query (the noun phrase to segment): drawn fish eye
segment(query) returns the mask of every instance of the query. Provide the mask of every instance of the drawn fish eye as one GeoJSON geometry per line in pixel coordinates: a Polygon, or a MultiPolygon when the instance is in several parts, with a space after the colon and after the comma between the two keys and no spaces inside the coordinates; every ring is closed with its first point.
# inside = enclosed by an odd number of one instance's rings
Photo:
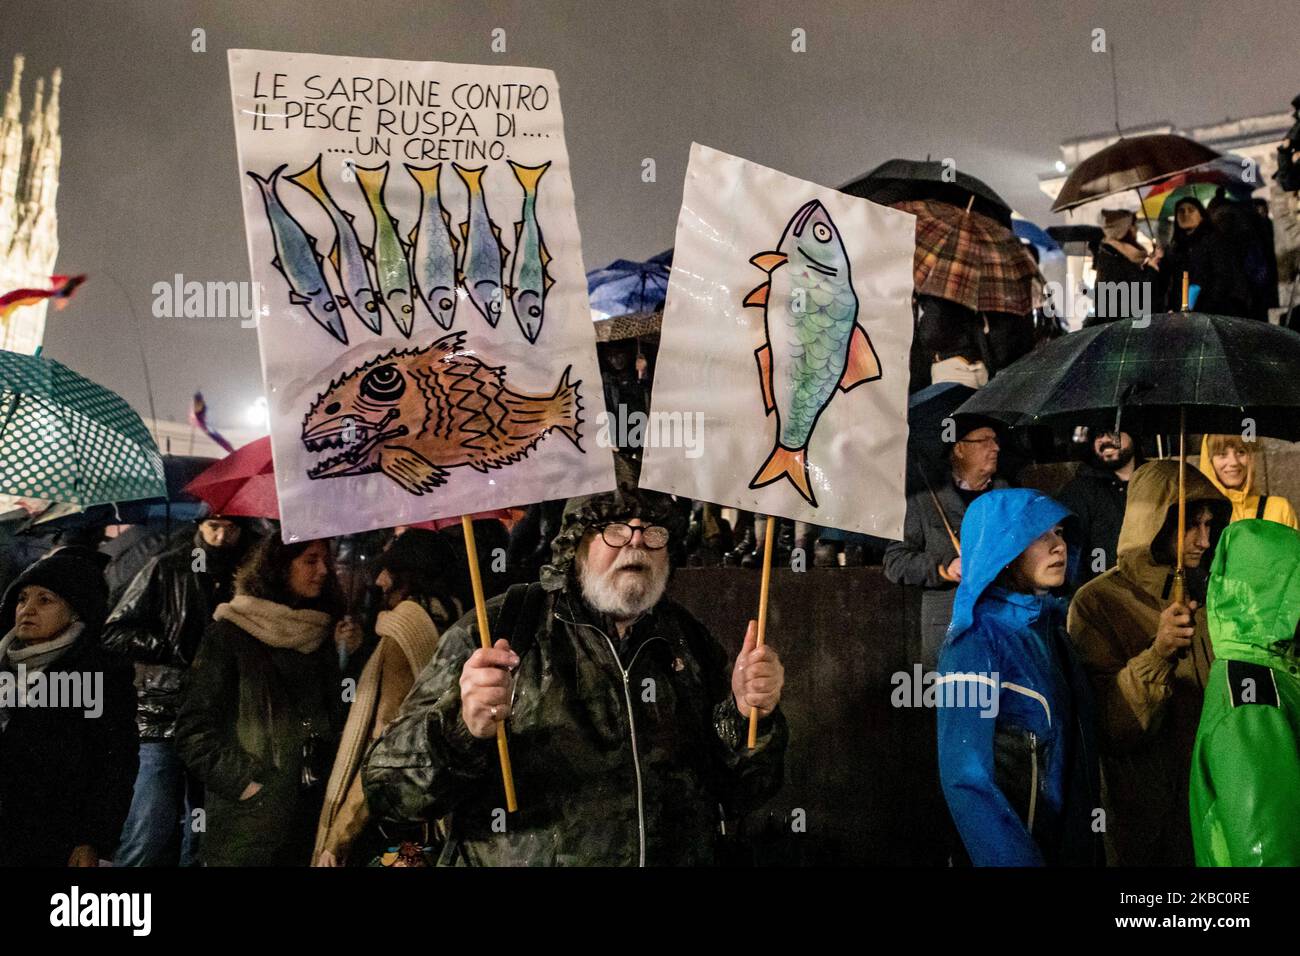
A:
{"type": "Polygon", "coordinates": [[[439,301],[439,306],[441,309],[448,310],[453,307],[453,303],[451,299],[445,297],[439,301]]]}
{"type": "Polygon", "coordinates": [[[377,304],[373,299],[369,299],[364,302],[364,307],[366,311],[372,313],[377,310],[377,304]]]}
{"type": "Polygon", "coordinates": [[[406,304],[401,307],[401,311],[406,314],[410,314],[413,310],[411,304],[406,304]]]}
{"type": "Polygon", "coordinates": [[[814,224],[813,229],[813,234],[815,239],[820,242],[826,242],[830,241],[832,234],[831,229],[825,223],[819,222],[814,224]]]}
{"type": "Polygon", "coordinates": [[[528,311],[529,316],[535,318],[541,315],[542,310],[538,306],[534,305],[529,308],[528,311]]]}
{"type": "Polygon", "coordinates": [[[395,402],[403,395],[406,387],[405,379],[395,365],[387,364],[373,369],[363,377],[359,387],[363,396],[378,402],[395,402]]]}
{"type": "Polygon", "coordinates": [[[336,310],[336,304],[332,301],[327,301],[323,303],[323,307],[324,311],[328,312],[332,312],[336,310]]]}

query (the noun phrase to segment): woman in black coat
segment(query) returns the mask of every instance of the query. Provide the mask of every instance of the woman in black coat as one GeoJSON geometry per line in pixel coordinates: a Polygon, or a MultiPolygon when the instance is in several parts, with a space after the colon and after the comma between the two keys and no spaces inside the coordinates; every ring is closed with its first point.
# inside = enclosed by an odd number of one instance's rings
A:
{"type": "Polygon", "coordinates": [[[93,866],[113,856],[131,800],[138,759],[134,687],[130,668],[98,647],[98,638],[107,610],[108,589],[102,572],[108,558],[88,549],[70,546],[33,563],[9,586],[0,605],[0,866],[93,866]]]}
{"type": "Polygon", "coordinates": [[[337,745],[342,722],[343,685],[335,644],[354,652],[360,644],[360,631],[348,618],[336,623],[337,593],[329,550],[325,540],[284,545],[275,534],[256,547],[236,576],[235,597],[218,607],[183,683],[174,739],[182,759],[207,788],[206,827],[199,856],[208,866],[308,866],[324,795],[324,785],[337,745]]]}
{"type": "Polygon", "coordinates": [[[1180,311],[1182,302],[1183,274],[1188,273],[1189,286],[1200,286],[1200,291],[1191,308],[1198,312],[1243,317],[1250,317],[1251,301],[1249,282],[1241,266],[1241,256],[1227,242],[1211,221],[1203,205],[1197,199],[1188,197],[1181,200],[1175,205],[1175,230],[1169,249],[1161,265],[1161,272],[1167,285],[1167,311],[1180,311]]]}

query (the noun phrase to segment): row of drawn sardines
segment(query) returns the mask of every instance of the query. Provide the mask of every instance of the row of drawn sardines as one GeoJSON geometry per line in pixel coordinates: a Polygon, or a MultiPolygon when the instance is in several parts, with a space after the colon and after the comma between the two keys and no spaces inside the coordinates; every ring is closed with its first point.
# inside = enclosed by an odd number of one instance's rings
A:
{"type": "Polygon", "coordinates": [[[284,175],[285,164],[266,177],[247,171],[260,188],[276,252],[273,264],[289,285],[289,299],[342,344],[349,342],[345,316],[351,314],[377,335],[382,334],[384,316],[408,339],[412,333],[417,310],[426,310],[443,329],[451,329],[459,300],[466,297],[489,324],[496,327],[507,299],[521,331],[530,343],[535,343],[542,329],[546,294],[554,281],[546,269],[550,260],[537,217],[538,184],[551,163],[530,167],[506,160],[523,191],[520,219],[515,222],[513,260],[489,212],[482,182],[487,166],[470,169],[451,164],[468,191],[468,211],[457,232],[442,200],[441,165],[405,167],[420,189],[421,200],[417,223],[404,238],[383,197],[390,166],[354,167],[355,179],[373,219],[373,240],[369,247],[362,245],[352,214],[341,208],[324,183],[320,154],[310,166],[294,175],[284,175]],[[282,203],[277,186],[282,178],[307,191],[328,214],[335,236],[327,256],[319,253],[315,240],[282,203]],[[333,288],[326,276],[326,260],[338,281],[333,288]]]}

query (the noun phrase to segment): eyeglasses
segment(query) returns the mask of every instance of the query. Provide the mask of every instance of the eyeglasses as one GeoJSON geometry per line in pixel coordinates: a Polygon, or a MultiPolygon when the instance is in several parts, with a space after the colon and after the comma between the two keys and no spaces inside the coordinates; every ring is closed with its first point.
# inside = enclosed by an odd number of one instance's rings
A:
{"type": "Polygon", "coordinates": [[[599,530],[604,543],[613,548],[620,548],[632,542],[635,530],[641,532],[644,545],[649,550],[663,549],[668,543],[670,535],[669,530],[661,526],[640,526],[634,527],[626,523],[612,522],[601,526],[599,530]]]}

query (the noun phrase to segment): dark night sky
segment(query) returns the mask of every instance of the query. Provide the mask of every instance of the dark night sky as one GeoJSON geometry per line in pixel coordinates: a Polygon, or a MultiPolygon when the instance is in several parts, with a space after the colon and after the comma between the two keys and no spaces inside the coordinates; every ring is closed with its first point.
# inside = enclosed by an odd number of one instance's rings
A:
{"type": "Polygon", "coordinates": [[[227,0],[191,3],[180,0],[3,0],[0,65],[6,85],[13,53],[27,54],[26,106],[35,76],[63,67],[59,270],[91,276],[66,312],[52,313],[45,339],[47,353],[117,391],[148,415],[136,328],[149,361],[158,416],[184,421],[193,389],[205,391],[216,424],[243,425],[245,409],[262,390],[255,334],[236,320],[153,318],[151,286],[180,272],[193,281],[248,280],[225,51],[242,47],[405,59],[517,64],[553,69],[558,75],[587,270],[619,257],[645,258],[672,244],[689,144],[692,139],[821,184],[837,185],[893,156],[950,156],[1040,223],[1052,222],[1035,176],[1052,168],[1060,140],[1113,125],[1109,63],[1090,49],[1090,31],[1102,26],[1118,54],[1121,120],[1126,126],[1164,120],[1186,125],[1283,109],[1300,88],[1300,8],[1294,0],[1214,2],[807,2],[432,2],[428,0],[227,0]],[[507,30],[508,53],[491,53],[490,32],[507,30]],[[794,27],[807,30],[808,52],[790,52],[794,27]],[[656,159],[658,182],[641,183],[641,161],[656,159]],[[207,53],[192,53],[193,28],[206,29],[207,53]]]}

